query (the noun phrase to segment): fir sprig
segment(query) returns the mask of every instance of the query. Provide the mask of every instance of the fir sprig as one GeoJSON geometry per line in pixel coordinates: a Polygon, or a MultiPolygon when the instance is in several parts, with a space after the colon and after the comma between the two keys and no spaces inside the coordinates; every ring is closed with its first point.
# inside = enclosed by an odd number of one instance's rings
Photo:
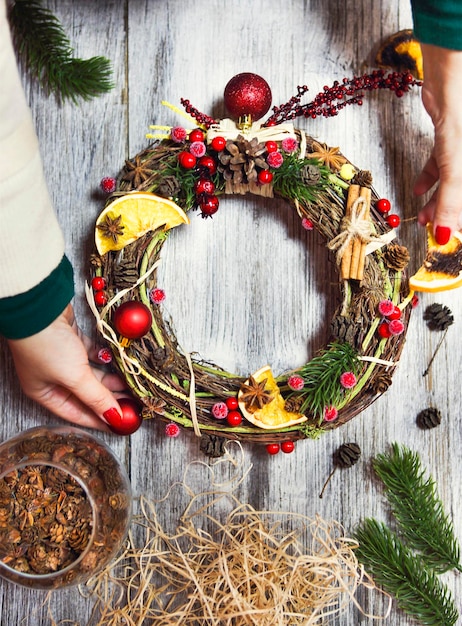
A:
{"type": "Polygon", "coordinates": [[[42,6],[40,0],[16,0],[9,9],[8,15],[15,47],[20,60],[46,91],[55,94],[63,100],[69,99],[75,102],[80,98],[87,100],[107,92],[113,87],[110,61],[104,57],[98,56],[86,60],[73,57],[73,49],[59,21],[50,10],[42,6]]]}
{"type": "Polygon", "coordinates": [[[273,184],[274,191],[283,198],[290,199],[296,199],[302,202],[309,204],[316,202],[320,192],[328,186],[331,173],[330,169],[320,164],[317,160],[309,159],[300,159],[296,153],[285,154],[282,165],[274,171],[273,184]],[[308,185],[303,178],[303,171],[309,165],[319,168],[320,180],[314,184],[308,185]]]}
{"type": "Polygon", "coordinates": [[[423,553],[426,561],[435,571],[441,573],[453,568],[462,571],[460,563],[460,546],[455,536],[452,522],[444,512],[442,502],[438,496],[434,480],[425,474],[418,455],[405,446],[393,443],[391,453],[378,455],[373,462],[374,469],[385,485],[386,494],[394,516],[398,522],[400,532],[406,540],[409,547],[423,553]]]}
{"type": "Polygon", "coordinates": [[[343,372],[351,371],[356,375],[359,369],[359,362],[356,350],[348,343],[333,342],[310,361],[296,372],[304,379],[304,388],[297,394],[303,397],[303,403],[300,408],[300,412],[311,411],[315,417],[322,419],[326,407],[338,405],[345,392],[340,383],[340,377],[343,372]]]}
{"type": "Polygon", "coordinates": [[[396,598],[398,606],[426,626],[451,626],[458,621],[458,612],[449,589],[440,581],[435,572],[427,567],[425,562],[420,556],[416,555],[400,540],[398,536],[384,524],[373,519],[365,519],[355,532],[355,537],[359,543],[357,554],[358,558],[379,585],[396,598]]]}

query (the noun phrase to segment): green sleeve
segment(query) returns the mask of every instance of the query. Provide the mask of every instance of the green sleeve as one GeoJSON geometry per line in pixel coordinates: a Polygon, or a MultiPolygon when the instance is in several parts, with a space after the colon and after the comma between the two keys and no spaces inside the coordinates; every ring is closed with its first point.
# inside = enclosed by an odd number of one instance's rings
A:
{"type": "Polygon", "coordinates": [[[0,299],[0,334],[9,339],[21,339],[37,333],[45,328],[61,314],[74,295],[73,270],[69,261],[65,255],[57,267],[47,278],[27,292],[17,295],[0,299]]]}
{"type": "Polygon", "coordinates": [[[417,38],[420,42],[454,50],[462,50],[462,0],[411,0],[414,25],[414,32],[417,38]]]}

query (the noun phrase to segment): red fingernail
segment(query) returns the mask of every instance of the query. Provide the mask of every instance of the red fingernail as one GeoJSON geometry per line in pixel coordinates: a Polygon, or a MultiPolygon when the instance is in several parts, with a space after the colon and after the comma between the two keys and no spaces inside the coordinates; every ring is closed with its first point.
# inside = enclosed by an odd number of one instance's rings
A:
{"type": "Polygon", "coordinates": [[[116,424],[120,424],[122,417],[118,410],[117,409],[113,407],[104,412],[103,415],[104,417],[110,425],[116,424]]]}
{"type": "Polygon", "coordinates": [[[441,226],[437,226],[435,230],[435,236],[436,242],[440,245],[444,245],[448,243],[451,237],[451,229],[448,227],[441,226]]]}

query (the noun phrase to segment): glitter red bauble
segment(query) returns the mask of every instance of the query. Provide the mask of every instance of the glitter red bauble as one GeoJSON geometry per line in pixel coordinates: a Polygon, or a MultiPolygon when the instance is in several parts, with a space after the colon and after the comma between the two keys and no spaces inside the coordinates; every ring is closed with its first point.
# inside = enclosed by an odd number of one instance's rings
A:
{"type": "Polygon", "coordinates": [[[135,399],[129,398],[122,398],[118,400],[118,402],[122,410],[122,414],[118,420],[112,419],[108,424],[109,428],[115,433],[119,435],[125,435],[125,436],[133,434],[141,425],[143,420],[141,414],[141,406],[135,399]]]}
{"type": "Polygon", "coordinates": [[[114,313],[113,320],[114,327],[120,335],[128,339],[138,339],[144,336],[150,330],[152,322],[152,317],[150,309],[140,301],[127,301],[119,306],[114,313]]]}
{"type": "Polygon", "coordinates": [[[227,84],[224,91],[224,102],[227,109],[231,115],[238,118],[243,116],[250,115],[253,121],[260,119],[267,113],[271,105],[272,99],[271,89],[266,81],[259,75],[252,73],[242,73],[233,77],[227,84]]]}

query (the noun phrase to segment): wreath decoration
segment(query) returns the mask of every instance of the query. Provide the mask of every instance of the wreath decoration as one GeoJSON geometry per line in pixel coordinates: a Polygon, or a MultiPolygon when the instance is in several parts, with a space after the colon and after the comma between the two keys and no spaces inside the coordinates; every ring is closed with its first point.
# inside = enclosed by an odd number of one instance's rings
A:
{"type": "Polygon", "coordinates": [[[298,117],[334,116],[348,104],[361,104],[365,91],[388,88],[400,96],[419,83],[408,72],[387,74],[378,69],[370,74],[333,83],[306,105],[299,104],[308,88],[304,85],[288,103],[275,108],[264,124],[258,122],[271,107],[271,92],[264,78],[248,73],[235,76],[224,89],[225,106],[238,121],[212,119],[182,99],[186,113],[164,102],[189,119],[194,128],[152,126],[155,133],[146,136],[155,141],[125,164],[117,179],[105,177],[100,184],[108,194],[106,205],[96,223],[95,236],[97,251],[91,258],[92,278],[86,293],[99,330],[109,345],[100,356],[105,361],[113,359],[140,403],[142,419],[161,419],[167,422],[166,433],[175,436],[183,426],[201,436],[201,449],[212,457],[221,454],[223,440],[230,439],[266,444],[269,451],[292,451],[295,439],[313,438],[352,419],[388,389],[402,349],[413,301],[404,271],[409,261],[409,251],[395,239],[400,217],[390,212],[390,203],[373,189],[371,172],[357,169],[338,149],[317,141],[290,121],[298,117]],[[318,230],[337,261],[341,302],[330,323],[331,342],[307,363],[275,377],[269,365],[246,377],[236,375],[181,349],[169,322],[161,315],[165,292],[157,282],[157,266],[172,227],[189,221],[188,212],[198,208],[203,218],[214,216],[223,197],[234,194],[252,194],[282,198],[295,210],[305,228],[318,230]]]}

